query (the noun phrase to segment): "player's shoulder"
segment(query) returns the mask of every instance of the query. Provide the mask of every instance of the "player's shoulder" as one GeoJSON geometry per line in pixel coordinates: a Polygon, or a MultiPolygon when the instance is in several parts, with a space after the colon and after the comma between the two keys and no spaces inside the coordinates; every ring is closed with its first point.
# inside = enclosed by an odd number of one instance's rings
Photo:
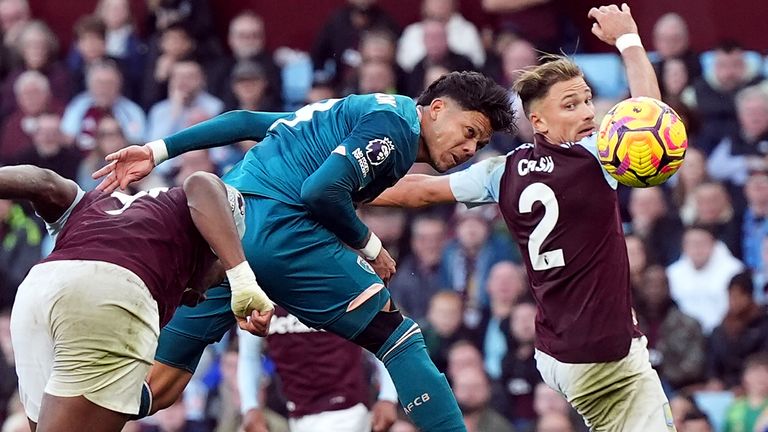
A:
{"type": "Polygon", "coordinates": [[[418,119],[418,115],[415,101],[409,97],[400,95],[379,93],[374,94],[356,95],[347,96],[347,102],[349,107],[358,111],[362,115],[367,115],[374,114],[381,117],[398,117],[408,121],[418,119]]]}

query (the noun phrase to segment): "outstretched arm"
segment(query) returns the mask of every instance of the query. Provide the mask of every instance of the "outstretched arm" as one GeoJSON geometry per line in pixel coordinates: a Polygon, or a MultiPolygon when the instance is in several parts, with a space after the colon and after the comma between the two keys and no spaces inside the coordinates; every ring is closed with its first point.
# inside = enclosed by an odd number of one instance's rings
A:
{"type": "Polygon", "coordinates": [[[72,204],[78,194],[78,186],[72,181],[64,178],[52,171],[31,165],[19,165],[17,166],[9,166],[0,168],[0,199],[21,199],[30,201],[38,215],[50,224],[57,221],[72,204]]]}
{"type": "Polygon", "coordinates": [[[260,336],[266,336],[274,307],[264,291],[259,287],[254,274],[246,260],[239,235],[235,223],[224,183],[213,174],[199,172],[192,175],[184,183],[183,188],[186,194],[192,220],[199,231],[224,266],[232,294],[232,308],[240,327],[260,336]]]}
{"type": "Polygon", "coordinates": [[[450,186],[450,176],[436,176],[420,174],[409,174],[404,177],[393,186],[387,189],[369,204],[377,206],[413,208],[418,208],[436,204],[456,202],[456,198],[454,196],[450,186]]]}
{"type": "Polygon", "coordinates": [[[590,9],[588,16],[596,21],[592,27],[592,33],[606,43],[617,47],[621,53],[625,65],[631,96],[636,97],[645,96],[660,99],[661,95],[656,75],[639,38],[637,26],[631,15],[630,7],[624,3],[620,10],[616,5],[605,6],[590,9]]]}
{"type": "Polygon", "coordinates": [[[226,145],[245,140],[262,140],[266,135],[271,125],[278,120],[287,117],[293,113],[275,113],[239,110],[228,112],[183,130],[164,139],[151,142],[143,146],[131,146],[106,156],[106,160],[112,162],[94,173],[93,178],[106,177],[97,188],[108,193],[118,188],[125,189],[130,183],[140,180],[150,173],[154,167],[167,159],[189,151],[226,145]]]}

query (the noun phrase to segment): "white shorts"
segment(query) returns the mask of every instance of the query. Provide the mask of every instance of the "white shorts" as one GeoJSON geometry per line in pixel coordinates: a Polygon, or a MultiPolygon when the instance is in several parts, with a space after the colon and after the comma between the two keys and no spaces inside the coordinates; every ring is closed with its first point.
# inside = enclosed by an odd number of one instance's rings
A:
{"type": "Polygon", "coordinates": [[[538,369],[545,383],[564,395],[593,431],[624,432],[673,432],[675,429],[668,401],[664,393],[658,376],[650,364],[646,337],[633,339],[627,356],[619,361],[603,363],[579,364],[563,363],[543,352],[536,350],[535,357],[538,369]]]}
{"type": "Polygon", "coordinates": [[[356,406],[341,410],[328,411],[316,414],[307,415],[299,418],[289,418],[289,430],[292,432],[312,432],[323,431],[346,432],[371,432],[371,415],[366,406],[362,404],[354,405],[356,406]]]}
{"type": "Polygon", "coordinates": [[[113,411],[129,414],[138,414],[142,384],[153,361],[159,333],[159,319],[157,305],[145,284],[133,272],[113,264],[95,261],[54,261],[35,265],[19,287],[11,315],[11,334],[19,383],[19,394],[27,415],[33,422],[38,420],[43,393],[61,397],[83,396],[95,404],[113,411]]]}

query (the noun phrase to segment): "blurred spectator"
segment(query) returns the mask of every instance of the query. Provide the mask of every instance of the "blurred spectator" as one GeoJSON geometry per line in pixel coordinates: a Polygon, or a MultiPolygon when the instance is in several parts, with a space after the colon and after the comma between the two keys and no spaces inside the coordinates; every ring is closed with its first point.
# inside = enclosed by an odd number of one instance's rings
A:
{"type": "Polygon", "coordinates": [[[758,418],[768,407],[768,353],[762,352],[748,357],[745,362],[742,380],[745,394],[733,402],[726,412],[726,417],[723,432],[752,431],[761,430],[755,428],[758,418]]]}
{"type": "Polygon", "coordinates": [[[576,432],[587,432],[589,431],[580,415],[573,410],[568,402],[562,394],[551,388],[541,381],[536,386],[534,390],[534,410],[540,419],[555,415],[565,416],[570,419],[570,423],[576,432]]]}
{"type": "Polygon", "coordinates": [[[107,115],[113,116],[120,124],[126,138],[132,144],[141,144],[146,128],[146,118],[142,109],[136,104],[121,94],[123,79],[115,61],[108,60],[98,62],[91,65],[87,72],[87,90],[73,99],[66,108],[62,122],[62,131],[69,139],[74,141],[78,148],[85,152],[92,150],[95,144],[95,132],[96,126],[101,118],[107,115]]]}
{"type": "Polygon", "coordinates": [[[327,84],[319,83],[315,83],[308,92],[306,96],[305,104],[309,104],[324,100],[333,98],[337,97],[337,93],[333,87],[327,84]]]}
{"type": "Polygon", "coordinates": [[[228,105],[228,109],[242,109],[256,111],[271,111],[275,108],[268,99],[267,90],[269,84],[263,68],[257,63],[249,61],[243,61],[236,64],[232,71],[230,81],[231,92],[234,96],[234,105],[228,105]]]}
{"type": "Polygon", "coordinates": [[[125,80],[124,94],[131,100],[140,101],[142,79],[148,48],[139,36],[137,32],[131,11],[130,0],[100,0],[96,8],[95,14],[100,17],[106,27],[106,52],[109,57],[117,59],[120,64],[125,80]]]}
{"type": "Polygon", "coordinates": [[[686,386],[703,382],[706,365],[706,340],[697,320],[681,312],[670,296],[668,281],[663,266],[654,265],[644,270],[642,282],[635,289],[635,310],[639,328],[647,337],[651,364],[658,372],[664,385],[674,390],[679,390],[686,386]]]}
{"type": "Polygon", "coordinates": [[[407,247],[407,244],[402,244],[405,231],[406,221],[404,209],[392,207],[383,207],[363,206],[359,211],[360,218],[381,240],[385,248],[395,260],[399,259],[403,247],[407,247]]]}
{"type": "Polygon", "coordinates": [[[425,89],[433,82],[445,75],[451,72],[449,69],[444,66],[436,64],[428,67],[425,72],[424,77],[424,81],[423,85],[425,89]]]}
{"type": "Polygon", "coordinates": [[[407,87],[408,74],[402,68],[395,60],[396,46],[396,38],[392,33],[384,29],[375,29],[364,32],[361,36],[359,49],[361,64],[372,61],[384,62],[390,65],[395,73],[396,81],[395,87],[400,93],[404,92],[407,87]]]}
{"type": "Polygon", "coordinates": [[[660,83],[665,82],[670,78],[668,74],[678,72],[667,68],[671,62],[680,62],[686,73],[686,80],[692,81],[701,75],[701,68],[698,55],[689,46],[689,30],[686,22],[678,13],[670,12],[661,16],[656,22],[653,29],[653,45],[659,57],[652,62],[660,83]]]}
{"type": "Polygon", "coordinates": [[[64,106],[60,101],[53,99],[48,79],[38,71],[30,70],[21,74],[14,84],[14,93],[18,103],[18,107],[5,121],[2,127],[2,135],[0,135],[0,163],[6,164],[14,160],[23,152],[32,147],[32,132],[35,128],[38,116],[46,112],[55,112],[61,114],[64,110],[64,106]]]}
{"type": "Polygon", "coordinates": [[[106,165],[105,156],[121,149],[129,145],[127,140],[118,121],[110,115],[105,115],[99,119],[94,131],[95,144],[94,148],[82,162],[79,167],[76,181],[81,188],[86,191],[93,190],[100,183],[101,179],[96,180],[92,178],[92,173],[106,165]]]}
{"type": "Polygon", "coordinates": [[[695,110],[701,118],[702,126],[698,139],[697,147],[709,154],[723,138],[738,133],[738,127],[734,99],[737,92],[746,87],[758,82],[759,78],[752,74],[747,70],[744,52],[741,47],[733,43],[723,43],[715,50],[714,59],[714,76],[702,76],[697,79],[682,93],[682,99],[684,103],[695,110]]]}
{"type": "Polygon", "coordinates": [[[525,301],[516,305],[508,321],[509,333],[509,348],[503,361],[501,381],[504,388],[507,401],[505,413],[517,429],[530,429],[536,417],[534,409],[534,390],[536,385],[542,381],[541,377],[536,367],[536,362],[534,358],[534,345],[536,306],[533,302],[525,301]]]}
{"type": "Polygon", "coordinates": [[[663,61],[661,68],[660,84],[662,96],[662,100],[667,101],[674,101],[679,100],[684,90],[690,85],[691,80],[687,64],[682,59],[676,58],[673,58],[663,61]]]}
{"type": "Polygon", "coordinates": [[[149,113],[145,141],[150,141],[166,137],[198,122],[215,116],[223,111],[223,102],[205,91],[205,80],[204,73],[200,64],[194,61],[182,61],[173,65],[168,85],[168,98],[154,105],[149,113]]]}
{"type": "Polygon", "coordinates": [[[536,423],[535,432],[576,432],[570,420],[566,415],[558,413],[551,413],[540,417],[536,423]]]}
{"type": "Polygon", "coordinates": [[[696,202],[694,192],[699,185],[709,181],[709,177],[707,171],[707,166],[706,157],[702,151],[694,147],[688,147],[685,156],[685,162],[680,168],[677,175],[675,176],[676,180],[672,190],[672,201],[674,205],[678,210],[679,217],[684,225],[689,225],[693,223],[697,216],[696,202]]]}
{"type": "Polygon", "coordinates": [[[211,159],[208,149],[186,152],[179,156],[179,166],[173,181],[174,185],[181,186],[187,178],[196,172],[200,171],[212,173],[216,173],[216,169],[215,165],[211,159]]]}
{"type": "MultiPolygon", "coordinates": [[[[41,259],[41,244],[43,232],[35,218],[27,214],[20,205],[8,200],[0,200],[0,248],[0,311],[12,306],[18,286],[26,276],[30,268],[41,259]]],[[[7,355],[11,353],[10,338],[6,339],[0,339],[7,364],[13,365],[12,358],[7,355]]]]}
{"type": "MultiPolygon", "coordinates": [[[[425,323],[421,327],[426,346],[430,357],[440,371],[446,371],[449,361],[449,353],[452,348],[453,344],[468,337],[468,332],[462,322],[462,299],[457,293],[450,291],[441,291],[434,295],[430,300],[425,323]]],[[[482,359],[479,365],[482,369],[482,359]]]]}
{"type": "Polygon", "coordinates": [[[55,98],[65,102],[71,95],[71,80],[65,66],[57,61],[58,42],[55,35],[44,22],[36,20],[30,22],[21,30],[14,48],[21,59],[21,63],[8,74],[0,89],[0,118],[4,118],[16,109],[17,103],[14,96],[13,87],[16,80],[24,71],[35,70],[40,72],[48,78],[51,90],[55,98]]]}
{"type": "Polygon", "coordinates": [[[475,70],[473,63],[465,56],[452,51],[448,43],[448,37],[446,25],[444,22],[434,19],[430,19],[423,22],[423,43],[425,47],[425,55],[413,68],[410,74],[410,82],[408,91],[408,95],[415,97],[419,95],[423,90],[424,77],[427,69],[433,65],[440,65],[445,67],[451,71],[466,71],[475,70]]]}
{"type": "Polygon", "coordinates": [[[736,258],[741,258],[741,218],[736,216],[729,193],[722,184],[714,182],[707,182],[699,185],[694,191],[694,199],[696,207],[696,217],[693,223],[710,227],[717,238],[725,244],[736,258]]]}
{"type": "Polygon", "coordinates": [[[106,48],[106,27],[101,18],[95,15],[86,15],[77,20],[74,26],[75,39],[67,57],[67,62],[72,80],[72,90],[73,94],[78,94],[82,92],[86,89],[86,72],[89,67],[94,64],[108,59],[106,48]]]}
{"type": "Polygon", "coordinates": [[[670,410],[674,420],[674,424],[678,432],[685,432],[684,420],[690,413],[699,412],[697,405],[691,394],[683,391],[677,393],[670,398],[670,410]]]}
{"type": "Polygon", "coordinates": [[[391,64],[380,61],[369,61],[362,64],[359,69],[358,86],[356,93],[361,94],[380,93],[397,94],[396,81],[396,74],[391,64]]]}
{"type": "MultiPolygon", "coordinates": [[[[685,415],[682,419],[682,425],[681,432],[715,432],[713,426],[707,415],[703,411],[696,410],[685,415]]],[[[744,431],[748,431],[748,429],[743,429],[744,431]]],[[[736,430],[742,430],[741,428],[736,430]]]]}
{"type": "Polygon", "coordinates": [[[679,257],[682,232],[682,225],[677,215],[669,211],[662,189],[658,187],[650,188],[635,188],[631,189],[628,209],[631,217],[629,232],[639,237],[644,241],[648,255],[648,261],[664,265],[669,265],[679,257]]]}
{"type": "Polygon", "coordinates": [[[348,81],[350,76],[354,69],[360,62],[360,54],[357,50],[361,36],[365,31],[375,29],[384,29],[399,36],[400,28],[393,18],[376,4],[376,0],[347,0],[347,5],[341,7],[332,13],[321,29],[315,40],[311,53],[314,71],[314,82],[331,83],[335,86],[348,81]]]}
{"type": "Polygon", "coordinates": [[[648,254],[645,245],[638,235],[628,234],[625,237],[625,241],[629,263],[630,281],[633,290],[633,294],[637,293],[638,288],[642,285],[645,271],[650,264],[648,261],[648,254]]]}
{"type": "Polygon", "coordinates": [[[16,391],[17,382],[17,378],[14,365],[14,359],[13,348],[11,344],[10,325],[11,306],[9,305],[4,307],[0,307],[0,425],[8,417],[10,401],[16,391]]]}
{"type": "Polygon", "coordinates": [[[578,45],[578,31],[563,9],[564,4],[558,1],[546,0],[482,0],[482,6],[484,11],[496,16],[496,28],[498,32],[509,32],[530,41],[539,49],[545,52],[556,53],[562,52],[573,53],[577,51],[578,45]]]}
{"type": "Polygon", "coordinates": [[[411,254],[402,258],[398,264],[398,270],[391,280],[388,286],[396,305],[403,310],[405,315],[417,321],[422,320],[426,315],[429,303],[433,295],[446,286],[441,269],[442,252],[446,236],[446,225],[442,218],[426,214],[417,216],[411,224],[411,233],[410,240],[411,254]]]}
{"type": "Polygon", "coordinates": [[[208,75],[208,87],[212,93],[220,97],[228,106],[236,103],[237,95],[235,89],[228,86],[229,78],[233,76],[237,65],[244,63],[254,63],[261,69],[264,82],[262,91],[263,95],[261,104],[268,111],[282,110],[281,94],[282,88],[281,70],[274,61],[272,53],[266,49],[266,33],[265,24],[262,18],[251,11],[243,11],[230,21],[228,33],[228,45],[232,56],[217,60],[208,75]]]}
{"type": "Polygon", "coordinates": [[[482,355],[475,345],[466,340],[460,340],[451,346],[448,352],[448,365],[445,374],[451,383],[455,377],[462,374],[467,370],[477,369],[482,370],[483,364],[482,355]]]}
{"type": "Polygon", "coordinates": [[[455,396],[464,418],[464,422],[468,432],[514,432],[514,429],[505,418],[489,406],[491,395],[489,379],[481,368],[466,370],[454,377],[452,385],[455,396]]]}
{"type": "Polygon", "coordinates": [[[54,113],[47,113],[38,117],[37,126],[33,133],[33,148],[21,154],[15,162],[19,164],[29,164],[52,170],[66,178],[74,180],[77,176],[77,171],[82,158],[80,151],[67,144],[66,140],[61,130],[61,116],[54,113]]]}
{"type": "Polygon", "coordinates": [[[405,28],[398,44],[397,55],[397,61],[400,66],[407,71],[412,71],[416,66],[428,53],[426,46],[425,28],[430,20],[438,21],[444,25],[447,38],[447,46],[450,51],[469,58],[476,69],[482,68],[485,63],[485,50],[477,28],[474,24],[464,18],[458,10],[459,0],[422,0],[422,21],[411,24],[405,28]]]}
{"type": "Polygon", "coordinates": [[[466,312],[465,318],[467,325],[471,328],[476,328],[480,320],[480,311],[489,306],[489,298],[486,288],[487,279],[492,266],[498,262],[514,259],[513,247],[507,239],[491,232],[490,223],[486,220],[481,208],[472,210],[458,211],[456,223],[456,239],[451,241],[445,248],[443,258],[443,264],[448,280],[449,287],[460,293],[464,300],[466,312]]]}
{"type": "Polygon", "coordinates": [[[683,312],[697,319],[706,335],[710,334],[726,315],[728,300],[728,284],[732,277],[743,270],[743,264],[731,254],[727,247],[715,238],[713,233],[706,227],[694,225],[686,229],[683,239],[683,252],[682,257],[667,268],[671,294],[683,312]]]}
{"type": "Polygon", "coordinates": [[[523,268],[510,261],[500,261],[493,266],[488,274],[487,289],[489,297],[489,306],[483,309],[480,323],[476,330],[477,338],[476,344],[480,347],[484,357],[485,370],[493,380],[498,380],[502,373],[502,362],[508,351],[507,337],[510,333],[509,325],[505,325],[512,315],[516,304],[527,292],[526,281],[523,268]]]}
{"type": "Polygon", "coordinates": [[[740,90],[735,96],[736,112],[738,120],[738,129],[721,140],[712,153],[708,161],[708,169],[713,178],[730,182],[736,185],[744,185],[750,169],[765,169],[765,159],[768,154],[768,91],[756,85],[740,90]]]}
{"type": "MultiPolygon", "coordinates": [[[[505,84],[510,89],[517,79],[526,69],[538,64],[537,52],[531,43],[523,39],[516,39],[506,44],[501,54],[503,76],[505,84]]],[[[492,135],[490,146],[501,154],[505,154],[524,143],[533,142],[533,128],[523,110],[522,102],[516,93],[510,90],[510,97],[514,111],[516,125],[518,129],[518,133],[514,135],[496,133],[492,135]]]]}
{"type": "Polygon", "coordinates": [[[732,277],[728,285],[728,310],[721,324],[714,329],[710,338],[709,358],[710,362],[710,383],[713,388],[719,388],[732,389],[740,384],[744,363],[744,359],[755,353],[768,350],[768,316],[765,311],[755,303],[753,295],[753,286],[750,274],[745,272],[732,277]]]}
{"type": "Polygon", "coordinates": [[[184,61],[197,60],[197,45],[189,30],[180,24],[166,27],[159,36],[156,52],[148,57],[142,80],[142,90],[140,101],[142,107],[148,110],[156,103],[166,98],[168,94],[168,85],[173,67],[178,63],[184,61]]]}
{"type": "MultiPolygon", "coordinates": [[[[759,274],[765,272],[765,264],[763,260],[763,240],[768,237],[768,194],[768,170],[752,170],[744,187],[744,193],[747,204],[741,224],[741,231],[743,259],[744,264],[752,271],[759,274]]],[[[756,285],[757,289],[762,291],[763,285],[756,285]]]]}
{"type": "Polygon", "coordinates": [[[15,59],[13,53],[13,49],[16,45],[18,37],[21,31],[31,18],[29,3],[25,0],[0,0],[0,83],[14,66],[15,59]]]}
{"type": "Polygon", "coordinates": [[[162,34],[168,28],[178,26],[185,28],[194,41],[202,58],[215,58],[222,55],[222,50],[215,36],[216,32],[213,25],[214,14],[209,0],[147,0],[149,12],[146,27],[153,30],[150,47],[150,57],[154,58],[154,52],[157,48],[156,38],[158,34],[162,34]]]}

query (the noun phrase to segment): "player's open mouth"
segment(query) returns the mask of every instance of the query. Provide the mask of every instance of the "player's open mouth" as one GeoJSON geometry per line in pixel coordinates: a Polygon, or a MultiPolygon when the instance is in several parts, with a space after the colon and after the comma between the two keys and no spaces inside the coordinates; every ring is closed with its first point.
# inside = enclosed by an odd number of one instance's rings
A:
{"type": "Polygon", "coordinates": [[[580,130],[578,134],[582,136],[588,136],[595,132],[596,128],[594,126],[590,126],[580,130]]]}

